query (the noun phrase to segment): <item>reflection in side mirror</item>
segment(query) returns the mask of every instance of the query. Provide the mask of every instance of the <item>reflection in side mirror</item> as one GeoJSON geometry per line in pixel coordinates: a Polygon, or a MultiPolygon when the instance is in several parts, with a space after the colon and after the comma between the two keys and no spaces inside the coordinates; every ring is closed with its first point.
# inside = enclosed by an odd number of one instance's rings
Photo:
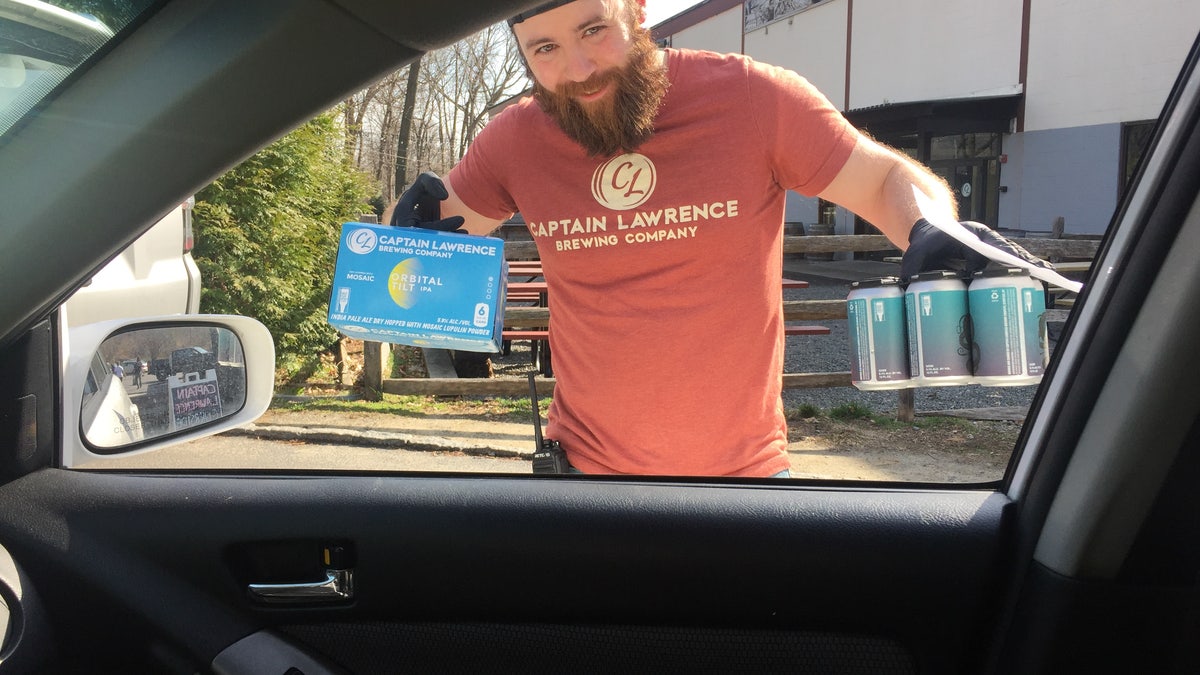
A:
{"type": "Polygon", "coordinates": [[[81,423],[84,438],[96,449],[114,449],[161,437],[174,432],[205,425],[232,416],[246,404],[246,367],[241,341],[227,328],[203,325],[143,328],[115,334],[105,340],[92,359],[83,390],[81,423]]]}

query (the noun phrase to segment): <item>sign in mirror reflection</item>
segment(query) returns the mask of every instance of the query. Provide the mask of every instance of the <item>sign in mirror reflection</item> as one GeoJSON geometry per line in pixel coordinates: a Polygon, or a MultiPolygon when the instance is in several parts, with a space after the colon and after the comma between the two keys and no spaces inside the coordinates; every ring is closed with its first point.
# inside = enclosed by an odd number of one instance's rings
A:
{"type": "Polygon", "coordinates": [[[96,449],[109,450],[125,447],[228,417],[242,408],[246,399],[246,373],[242,346],[234,332],[221,327],[189,325],[140,328],[115,334],[106,339],[92,359],[84,389],[81,420],[83,437],[96,449]]]}

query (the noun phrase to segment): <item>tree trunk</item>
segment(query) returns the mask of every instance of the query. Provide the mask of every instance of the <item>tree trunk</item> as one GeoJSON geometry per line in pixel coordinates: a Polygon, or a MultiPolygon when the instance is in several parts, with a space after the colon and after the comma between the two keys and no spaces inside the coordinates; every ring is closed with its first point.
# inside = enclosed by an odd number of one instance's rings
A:
{"type": "Polygon", "coordinates": [[[409,183],[408,172],[408,150],[413,118],[416,102],[420,64],[420,57],[409,65],[409,74],[397,145],[397,159],[395,177],[394,199],[398,197],[409,183]]]}

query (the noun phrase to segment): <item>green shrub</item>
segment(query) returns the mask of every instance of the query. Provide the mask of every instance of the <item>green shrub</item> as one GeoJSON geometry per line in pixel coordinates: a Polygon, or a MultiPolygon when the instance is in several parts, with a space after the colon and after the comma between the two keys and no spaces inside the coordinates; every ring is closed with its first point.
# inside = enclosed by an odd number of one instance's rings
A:
{"type": "Polygon", "coordinates": [[[803,403],[798,406],[795,411],[795,416],[804,419],[809,419],[819,417],[822,411],[818,406],[810,403],[803,403]]]}
{"type": "Polygon", "coordinates": [[[873,419],[874,415],[870,409],[860,404],[854,403],[847,403],[835,407],[830,410],[829,416],[836,420],[845,421],[857,419],[873,419]]]}
{"type": "Polygon", "coordinates": [[[320,358],[339,337],[326,318],[340,223],[355,219],[371,194],[366,176],[346,162],[342,149],[345,138],[333,111],[320,115],[232,169],[197,194],[194,212],[196,242],[193,255],[202,273],[201,312],[249,315],[266,325],[274,338],[281,379],[301,381],[320,367],[320,358]]]}

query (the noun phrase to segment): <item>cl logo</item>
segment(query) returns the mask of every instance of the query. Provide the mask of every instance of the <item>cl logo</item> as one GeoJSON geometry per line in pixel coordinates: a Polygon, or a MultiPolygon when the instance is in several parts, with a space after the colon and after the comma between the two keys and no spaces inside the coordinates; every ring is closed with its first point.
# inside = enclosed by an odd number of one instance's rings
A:
{"type": "Polygon", "coordinates": [[[620,211],[632,209],[645,203],[653,193],[656,183],[656,170],[654,164],[645,156],[633,153],[618,156],[599,166],[594,173],[592,179],[592,193],[598,203],[610,209],[620,211]]]}
{"type": "Polygon", "coordinates": [[[367,229],[359,229],[353,231],[346,236],[346,243],[349,250],[357,254],[364,254],[369,253],[375,249],[377,242],[377,237],[374,231],[367,229]]]}

